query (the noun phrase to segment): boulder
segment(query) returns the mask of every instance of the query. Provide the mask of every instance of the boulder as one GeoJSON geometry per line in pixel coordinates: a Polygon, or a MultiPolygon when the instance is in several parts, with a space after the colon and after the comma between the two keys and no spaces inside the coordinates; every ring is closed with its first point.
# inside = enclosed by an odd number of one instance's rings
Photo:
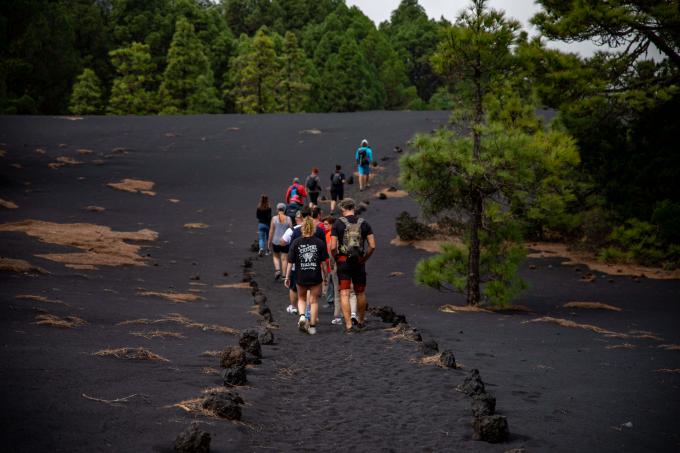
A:
{"type": "Polygon", "coordinates": [[[220,357],[220,366],[224,368],[231,368],[237,366],[244,366],[246,363],[246,356],[245,351],[241,348],[236,346],[232,346],[225,349],[222,353],[220,357]]]}
{"type": "Polygon", "coordinates": [[[260,357],[254,355],[250,353],[246,352],[245,356],[246,358],[246,363],[250,365],[258,365],[262,363],[260,357]]]}
{"type": "Polygon", "coordinates": [[[381,200],[386,200],[387,198],[386,194],[382,192],[381,191],[378,195],[378,198],[381,200]]]}
{"type": "Polygon", "coordinates": [[[418,221],[417,217],[411,216],[405,210],[397,216],[395,224],[397,233],[400,239],[407,241],[419,240],[426,239],[433,236],[434,232],[431,227],[418,221]]]}
{"type": "Polygon", "coordinates": [[[487,393],[481,393],[473,396],[472,405],[472,413],[475,418],[479,418],[483,416],[493,415],[495,413],[496,399],[491,395],[487,393]]]}
{"type": "Polygon", "coordinates": [[[428,356],[435,355],[439,351],[437,342],[435,340],[431,339],[430,340],[424,341],[420,344],[420,349],[423,355],[428,356]]]}
{"type": "Polygon", "coordinates": [[[267,300],[267,297],[263,294],[262,293],[258,293],[254,298],[253,300],[254,304],[258,305],[262,305],[266,304],[267,300]]]}
{"type": "Polygon", "coordinates": [[[414,328],[410,328],[403,333],[403,336],[407,339],[413,341],[420,342],[422,341],[422,337],[420,333],[414,328]]]}
{"type": "MultiPolygon", "coordinates": [[[[246,258],[245,260],[244,258],[243,268],[252,268],[253,264],[252,260],[248,258],[246,258]]],[[[255,251],[257,251],[256,249],[255,251]]]]}
{"type": "Polygon", "coordinates": [[[485,389],[484,384],[477,369],[472,369],[468,375],[464,379],[463,383],[456,388],[469,396],[485,393],[485,389]]]}
{"type": "Polygon", "coordinates": [[[455,357],[453,351],[449,350],[444,350],[440,355],[440,365],[445,368],[456,368],[457,366],[455,357]]]}
{"type": "Polygon", "coordinates": [[[174,445],[174,451],[178,453],[205,453],[209,452],[210,448],[211,437],[209,433],[199,429],[199,425],[198,422],[193,422],[189,427],[177,436],[174,445]]]}
{"type": "Polygon", "coordinates": [[[239,340],[239,344],[242,349],[247,352],[258,357],[262,357],[261,350],[261,346],[258,338],[259,336],[257,331],[253,330],[246,330],[241,333],[239,340]]]}
{"type": "Polygon", "coordinates": [[[491,443],[497,443],[506,441],[509,436],[509,432],[507,420],[506,416],[496,415],[492,415],[488,416],[483,416],[475,419],[473,423],[474,432],[473,435],[473,440],[479,440],[491,443]]]}
{"type": "Polygon", "coordinates": [[[265,304],[260,304],[259,307],[258,311],[259,315],[263,317],[267,322],[273,322],[273,316],[269,307],[265,304]]]}
{"type": "Polygon", "coordinates": [[[246,374],[246,370],[245,366],[236,366],[227,368],[222,372],[222,376],[223,380],[225,386],[234,386],[245,385],[247,381],[246,374]]]}
{"type": "Polygon", "coordinates": [[[203,400],[202,407],[205,409],[215,412],[218,416],[232,420],[241,420],[241,405],[245,403],[242,398],[235,392],[212,392],[203,400]]]}
{"type": "Polygon", "coordinates": [[[258,337],[258,339],[261,345],[270,345],[274,344],[274,335],[271,329],[265,329],[265,331],[260,333],[258,337]]]}
{"type": "Polygon", "coordinates": [[[378,317],[384,322],[388,323],[392,323],[395,316],[395,312],[391,307],[387,306],[377,306],[373,307],[369,307],[368,312],[372,315],[378,317]]]}

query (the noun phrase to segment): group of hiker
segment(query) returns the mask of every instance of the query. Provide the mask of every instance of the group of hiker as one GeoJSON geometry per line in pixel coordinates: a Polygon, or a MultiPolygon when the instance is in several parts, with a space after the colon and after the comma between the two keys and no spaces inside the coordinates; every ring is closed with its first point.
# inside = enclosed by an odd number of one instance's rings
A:
{"type": "MultiPolygon", "coordinates": [[[[274,277],[276,281],[282,278],[289,291],[288,314],[299,315],[298,325],[300,330],[310,334],[316,334],[319,307],[318,298],[325,294],[327,304],[334,306],[334,316],[331,323],[337,325],[344,324],[345,332],[351,333],[363,330],[366,307],[366,277],[365,264],[375,250],[375,238],[369,223],[355,214],[355,203],[353,199],[344,197],[344,184],[354,182],[345,176],[340,165],[336,165],[335,170],[330,176],[330,212],[325,216],[319,205],[319,196],[323,191],[318,168],[314,167],[303,185],[297,176],[284,195],[285,202],[276,204],[276,212],[273,216],[268,197],[262,194],[257,208],[259,256],[271,253],[275,272],[274,277]]],[[[370,166],[373,160],[373,154],[367,140],[363,140],[355,155],[359,177],[359,190],[363,191],[369,186],[370,166]]]]}

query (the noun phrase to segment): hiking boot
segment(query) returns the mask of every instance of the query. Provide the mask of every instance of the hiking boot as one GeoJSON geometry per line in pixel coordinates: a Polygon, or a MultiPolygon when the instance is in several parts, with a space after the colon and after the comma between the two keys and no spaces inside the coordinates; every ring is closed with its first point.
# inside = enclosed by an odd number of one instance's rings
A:
{"type": "Polygon", "coordinates": [[[341,317],[336,317],[330,322],[334,325],[338,325],[343,324],[343,318],[341,317]]]}
{"type": "Polygon", "coordinates": [[[307,331],[307,320],[305,316],[303,315],[301,315],[298,322],[298,326],[300,331],[305,332],[307,331]]]}
{"type": "Polygon", "coordinates": [[[314,326],[309,326],[307,333],[311,335],[315,335],[317,333],[316,331],[316,327],[314,326]]]}

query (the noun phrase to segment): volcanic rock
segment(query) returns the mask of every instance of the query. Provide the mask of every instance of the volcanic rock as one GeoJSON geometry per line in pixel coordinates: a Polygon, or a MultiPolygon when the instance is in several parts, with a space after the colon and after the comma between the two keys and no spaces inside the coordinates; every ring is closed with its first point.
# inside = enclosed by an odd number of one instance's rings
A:
{"type": "Polygon", "coordinates": [[[473,427],[474,428],[473,439],[493,443],[498,443],[507,440],[509,433],[507,419],[505,416],[497,415],[491,415],[489,416],[483,416],[474,420],[473,427]]]}
{"type": "Polygon", "coordinates": [[[227,368],[222,372],[222,376],[225,386],[237,386],[246,384],[247,380],[246,375],[246,370],[245,366],[235,366],[233,367],[227,368]]]}
{"type": "Polygon", "coordinates": [[[251,252],[258,252],[259,250],[259,244],[257,240],[256,240],[252,242],[249,249],[250,249],[251,252]]]}
{"type": "Polygon", "coordinates": [[[247,268],[252,268],[253,264],[252,260],[248,258],[247,258],[243,260],[245,261],[244,262],[242,266],[242,267],[247,268]]]}
{"type": "Polygon", "coordinates": [[[223,351],[220,357],[220,366],[224,368],[230,368],[238,366],[244,366],[246,363],[246,356],[245,352],[242,348],[235,346],[230,346],[223,351]]]}
{"type": "Polygon", "coordinates": [[[468,375],[464,379],[463,383],[456,388],[469,396],[485,393],[485,389],[484,384],[477,369],[472,369],[468,375]]]}
{"type": "Polygon", "coordinates": [[[262,363],[260,357],[254,355],[246,351],[245,355],[246,359],[246,363],[249,365],[258,365],[262,363]]]}
{"type": "Polygon", "coordinates": [[[188,428],[177,436],[174,446],[174,451],[178,453],[208,453],[210,449],[211,435],[207,432],[200,430],[198,422],[193,422],[188,428]]]}
{"type": "Polygon", "coordinates": [[[254,297],[254,304],[259,305],[265,305],[267,300],[267,298],[264,294],[260,293],[254,297]]]}
{"type": "Polygon", "coordinates": [[[429,339],[431,340],[424,341],[421,343],[420,348],[421,352],[426,356],[434,355],[439,351],[437,342],[435,340],[429,339]]]}
{"type": "Polygon", "coordinates": [[[203,400],[202,407],[205,409],[214,411],[218,416],[233,420],[241,420],[241,405],[245,403],[242,398],[235,392],[212,392],[203,400]]]}
{"type": "Polygon", "coordinates": [[[254,355],[258,357],[262,357],[261,350],[261,346],[258,337],[257,331],[253,330],[247,330],[241,333],[239,340],[239,344],[241,348],[245,351],[254,355]]]}
{"type": "Polygon", "coordinates": [[[381,191],[378,195],[378,198],[381,200],[386,200],[387,198],[386,194],[382,192],[381,191]]]}
{"type": "Polygon", "coordinates": [[[265,329],[265,331],[261,333],[260,333],[258,338],[261,345],[270,345],[274,344],[274,335],[271,329],[265,329]]]}
{"type": "Polygon", "coordinates": [[[449,350],[444,350],[440,355],[440,363],[442,367],[447,368],[455,368],[457,367],[455,357],[453,351],[449,350]]]}
{"type": "Polygon", "coordinates": [[[472,407],[472,413],[475,418],[479,418],[483,416],[487,416],[495,414],[496,399],[491,395],[487,393],[482,393],[473,396],[472,407]]]}

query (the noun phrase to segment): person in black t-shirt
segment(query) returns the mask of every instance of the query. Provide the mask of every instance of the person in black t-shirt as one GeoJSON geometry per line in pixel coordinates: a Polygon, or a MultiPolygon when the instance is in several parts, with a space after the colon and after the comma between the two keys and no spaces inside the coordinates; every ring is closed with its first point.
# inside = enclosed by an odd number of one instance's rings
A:
{"type": "Polygon", "coordinates": [[[331,235],[331,250],[337,264],[337,270],[343,315],[347,332],[352,332],[357,328],[363,328],[366,308],[366,299],[365,295],[366,281],[365,263],[375,251],[376,245],[375,238],[371,226],[362,218],[357,217],[354,211],[355,207],[354,200],[348,198],[342,200],[339,205],[343,215],[333,223],[331,235]],[[357,311],[358,319],[351,318],[349,296],[352,285],[357,297],[357,311]],[[357,326],[352,325],[356,322],[357,326]]]}
{"type": "Polygon", "coordinates": [[[330,211],[333,212],[336,206],[336,202],[338,202],[344,198],[344,192],[345,174],[341,172],[341,166],[336,164],[336,169],[334,173],[330,176],[331,182],[331,188],[330,192],[331,198],[331,202],[330,211]]]}
{"type": "MultiPolygon", "coordinates": [[[[295,266],[298,301],[298,310],[301,316],[298,323],[300,330],[306,331],[310,334],[316,334],[316,326],[318,318],[318,305],[317,300],[320,292],[323,279],[322,264],[329,258],[325,242],[314,235],[316,228],[311,217],[306,217],[300,228],[302,235],[291,243],[289,252],[288,261],[295,266]],[[304,315],[308,292],[311,311],[309,323],[304,315]]],[[[289,264],[285,282],[289,287],[291,267],[289,264]]]]}

